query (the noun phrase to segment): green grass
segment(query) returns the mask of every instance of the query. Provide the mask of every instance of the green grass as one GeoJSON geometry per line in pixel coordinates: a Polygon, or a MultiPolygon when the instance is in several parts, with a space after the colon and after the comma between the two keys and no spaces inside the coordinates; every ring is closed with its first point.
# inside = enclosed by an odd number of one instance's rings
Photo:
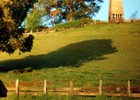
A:
{"type": "Polygon", "coordinates": [[[35,35],[34,45],[32,50],[30,53],[26,53],[19,55],[18,51],[11,55],[4,53],[0,53],[0,66],[4,66],[4,69],[0,70],[0,79],[6,82],[15,81],[18,77],[20,81],[43,81],[45,78],[49,81],[54,81],[60,86],[69,86],[69,80],[75,78],[74,86],[90,86],[96,84],[101,78],[104,84],[126,84],[127,80],[131,80],[132,84],[140,84],[140,54],[139,56],[140,50],[140,23],[123,23],[121,24],[111,24],[97,25],[87,26],[82,28],[78,28],[73,30],[68,30],[54,33],[46,34],[41,34],[35,35]],[[14,70],[21,69],[29,68],[30,67],[34,69],[32,73],[17,74],[13,73],[14,70]]]}
{"type": "Polygon", "coordinates": [[[48,95],[36,96],[27,95],[18,97],[15,95],[11,96],[6,97],[8,98],[3,98],[0,100],[139,100],[139,99],[128,97],[108,97],[104,96],[90,97],[75,96],[52,96],[48,95]]]}
{"type": "Polygon", "coordinates": [[[54,29],[59,30],[61,30],[73,28],[78,28],[82,27],[86,24],[92,24],[95,22],[91,19],[85,18],[87,19],[83,18],[85,19],[75,20],[73,21],[60,24],[57,24],[54,28],[54,29]]]}

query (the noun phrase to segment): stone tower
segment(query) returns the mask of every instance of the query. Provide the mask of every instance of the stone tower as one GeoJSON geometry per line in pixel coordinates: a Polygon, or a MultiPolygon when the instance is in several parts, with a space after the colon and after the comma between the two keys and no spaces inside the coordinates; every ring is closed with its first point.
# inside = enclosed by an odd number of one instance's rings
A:
{"type": "Polygon", "coordinates": [[[108,21],[111,22],[115,22],[116,23],[125,21],[124,20],[124,14],[123,7],[122,0],[110,0],[109,14],[109,16],[108,21]]]}

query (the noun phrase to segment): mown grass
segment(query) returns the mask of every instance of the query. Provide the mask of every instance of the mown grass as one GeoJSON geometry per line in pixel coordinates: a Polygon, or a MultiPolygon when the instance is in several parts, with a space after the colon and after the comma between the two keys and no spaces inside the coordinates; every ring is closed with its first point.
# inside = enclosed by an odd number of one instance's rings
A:
{"type": "Polygon", "coordinates": [[[60,86],[69,86],[69,81],[74,78],[75,79],[74,84],[76,86],[91,86],[98,83],[99,80],[102,79],[104,84],[126,84],[128,79],[134,84],[140,84],[140,57],[139,53],[140,49],[140,23],[123,23],[121,24],[105,24],[88,26],[71,30],[62,31],[54,33],[46,34],[42,34],[34,35],[35,37],[33,49],[30,53],[26,53],[19,55],[18,51],[11,55],[4,53],[0,53],[0,66],[4,66],[4,69],[0,70],[0,79],[5,82],[14,81],[18,78],[21,81],[43,81],[45,78],[49,81],[53,81],[60,86]],[[33,72],[20,74],[15,74],[13,71],[15,70],[29,68],[30,66],[33,70],[33,72]],[[68,81],[68,83],[66,82],[64,81],[68,81]]]}
{"type": "Polygon", "coordinates": [[[140,100],[136,98],[126,97],[108,97],[104,96],[90,97],[75,96],[52,96],[48,95],[36,96],[29,95],[21,96],[17,97],[16,95],[11,95],[13,96],[8,96],[7,98],[3,98],[0,100],[140,100]]]}

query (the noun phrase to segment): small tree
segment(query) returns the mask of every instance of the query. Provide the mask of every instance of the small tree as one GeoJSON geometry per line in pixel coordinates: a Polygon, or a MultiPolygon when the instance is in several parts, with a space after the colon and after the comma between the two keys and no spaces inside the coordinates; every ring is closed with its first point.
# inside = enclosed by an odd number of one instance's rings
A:
{"type": "Polygon", "coordinates": [[[40,26],[42,22],[41,17],[45,15],[45,11],[40,9],[35,9],[31,10],[25,20],[25,28],[31,31],[32,34],[32,30],[33,31],[40,26]]]}
{"type": "Polygon", "coordinates": [[[131,17],[131,22],[134,22],[136,19],[138,11],[136,10],[135,12],[131,14],[130,19],[131,17]]]}

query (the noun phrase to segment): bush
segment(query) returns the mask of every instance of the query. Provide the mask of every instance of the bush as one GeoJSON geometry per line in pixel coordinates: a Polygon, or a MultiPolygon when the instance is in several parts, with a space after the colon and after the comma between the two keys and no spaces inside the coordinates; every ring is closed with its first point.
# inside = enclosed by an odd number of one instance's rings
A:
{"type": "Polygon", "coordinates": [[[57,30],[63,30],[72,28],[76,28],[83,27],[85,25],[86,25],[90,24],[94,22],[92,19],[86,18],[85,19],[75,20],[71,21],[73,22],[68,22],[60,24],[57,24],[54,28],[57,30]]]}

